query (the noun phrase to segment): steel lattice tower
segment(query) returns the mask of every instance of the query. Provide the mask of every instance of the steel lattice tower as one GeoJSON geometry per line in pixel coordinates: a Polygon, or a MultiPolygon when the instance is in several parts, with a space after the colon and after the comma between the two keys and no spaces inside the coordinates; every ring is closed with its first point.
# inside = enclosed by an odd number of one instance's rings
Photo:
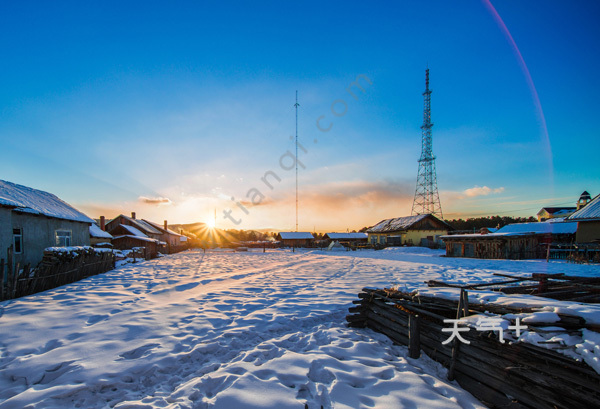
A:
{"type": "Polygon", "coordinates": [[[432,150],[432,134],[431,129],[434,125],[431,121],[431,95],[432,91],[429,88],[429,69],[426,69],[426,89],[423,94],[424,98],[424,107],[422,131],[422,149],[421,156],[419,160],[419,167],[412,210],[412,215],[428,214],[432,214],[443,220],[443,216],[439,197],[438,193],[435,160],[432,150]]]}

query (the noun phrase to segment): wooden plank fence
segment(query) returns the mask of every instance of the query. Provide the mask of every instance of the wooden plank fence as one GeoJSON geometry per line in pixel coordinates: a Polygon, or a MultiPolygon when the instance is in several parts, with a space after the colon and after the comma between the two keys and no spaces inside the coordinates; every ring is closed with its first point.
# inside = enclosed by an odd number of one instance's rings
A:
{"type": "Polygon", "coordinates": [[[7,260],[0,259],[0,301],[17,298],[44,291],[77,281],[87,277],[103,273],[114,268],[114,258],[112,252],[96,252],[92,247],[83,247],[74,253],[65,253],[57,251],[46,251],[42,260],[36,268],[32,269],[26,264],[22,269],[18,264],[12,269],[12,258],[9,250],[7,260]]]}
{"type": "MultiPolygon", "coordinates": [[[[500,343],[493,331],[476,331],[460,332],[460,336],[471,343],[466,345],[454,337],[454,342],[443,344],[450,336],[441,330],[453,325],[444,323],[444,319],[458,319],[470,313],[487,311],[500,314],[532,312],[532,309],[489,305],[469,304],[467,291],[461,290],[460,302],[432,297],[415,296],[402,292],[364,288],[347,318],[350,326],[370,328],[389,336],[395,343],[409,345],[409,357],[416,358],[420,356],[421,350],[433,359],[448,367],[448,379],[456,379],[461,386],[491,408],[539,408],[543,409],[600,407],[600,375],[587,365],[552,350],[521,342],[515,343],[500,343]]],[[[577,331],[583,328],[599,330],[579,317],[560,315],[561,321],[557,323],[535,323],[536,326],[562,326],[567,331],[577,331]]]]}

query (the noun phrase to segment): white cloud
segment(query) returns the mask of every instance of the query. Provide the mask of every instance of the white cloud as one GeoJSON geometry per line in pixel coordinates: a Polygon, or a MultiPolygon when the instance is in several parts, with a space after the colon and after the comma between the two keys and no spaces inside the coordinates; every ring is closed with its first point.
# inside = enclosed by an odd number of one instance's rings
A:
{"type": "Polygon", "coordinates": [[[161,197],[151,198],[140,196],[139,199],[140,202],[153,205],[171,205],[172,201],[168,198],[161,197]]]}
{"type": "Polygon", "coordinates": [[[468,197],[486,196],[490,194],[494,194],[501,193],[504,191],[504,187],[501,187],[493,189],[487,186],[479,187],[480,186],[475,186],[475,187],[464,190],[463,194],[468,197]]]}

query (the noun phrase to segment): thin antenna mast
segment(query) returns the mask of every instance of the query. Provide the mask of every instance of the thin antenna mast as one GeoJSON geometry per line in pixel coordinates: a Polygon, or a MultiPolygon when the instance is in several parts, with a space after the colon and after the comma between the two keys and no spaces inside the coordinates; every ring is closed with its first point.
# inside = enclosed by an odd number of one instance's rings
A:
{"type": "Polygon", "coordinates": [[[295,109],[296,121],[295,148],[296,160],[295,162],[296,182],[296,233],[298,230],[298,105],[299,107],[298,98],[298,92],[296,89],[296,102],[294,105],[295,109]]]}

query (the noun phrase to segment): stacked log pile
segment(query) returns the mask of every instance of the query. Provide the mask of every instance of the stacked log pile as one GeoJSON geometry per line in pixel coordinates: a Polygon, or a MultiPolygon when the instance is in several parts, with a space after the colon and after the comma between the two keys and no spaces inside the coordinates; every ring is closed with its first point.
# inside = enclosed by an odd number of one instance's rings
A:
{"type": "MultiPolygon", "coordinates": [[[[60,248],[54,248],[46,249],[42,260],[36,268],[32,269],[27,264],[22,268],[17,264],[14,270],[6,268],[9,280],[8,284],[0,294],[0,301],[25,296],[54,288],[80,280],[93,275],[101,274],[114,268],[114,259],[111,251],[96,252],[92,247],[79,247],[66,251],[60,248]]],[[[3,271],[5,267],[0,267],[3,271]]]]}
{"type": "MultiPolygon", "coordinates": [[[[450,334],[441,330],[453,326],[444,319],[457,319],[470,314],[485,311],[498,314],[516,314],[532,312],[532,309],[490,305],[469,304],[466,291],[462,290],[460,302],[441,298],[420,296],[392,290],[379,290],[364,288],[347,318],[350,326],[371,328],[388,336],[396,343],[409,346],[409,356],[416,359],[422,351],[448,368],[448,379],[456,379],[461,386],[492,408],[529,408],[600,407],[600,376],[588,365],[554,351],[523,342],[501,343],[494,331],[476,331],[460,332],[460,336],[471,343],[467,344],[456,339],[444,345],[450,334]]],[[[560,315],[561,321],[550,325],[561,326],[569,331],[576,331],[582,328],[593,328],[580,317],[560,315]]],[[[535,323],[541,327],[551,324],[535,323]]]]}

